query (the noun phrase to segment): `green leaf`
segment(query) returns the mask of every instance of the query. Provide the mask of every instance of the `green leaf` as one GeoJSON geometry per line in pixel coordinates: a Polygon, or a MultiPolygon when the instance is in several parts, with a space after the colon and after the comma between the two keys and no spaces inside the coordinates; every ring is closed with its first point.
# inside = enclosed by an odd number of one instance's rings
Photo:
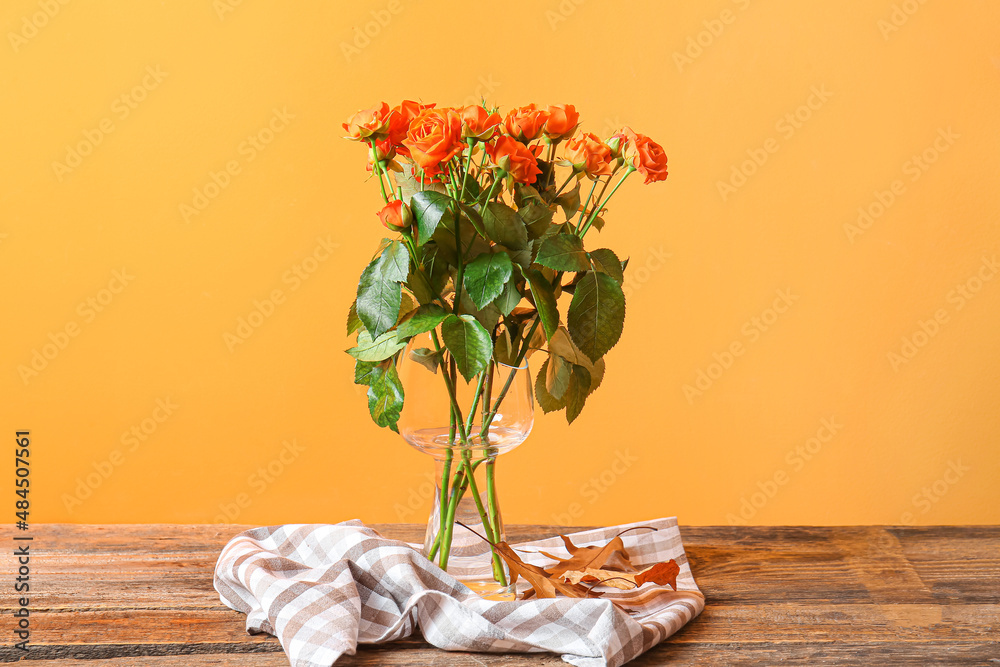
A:
{"type": "Polygon", "coordinates": [[[406,291],[403,291],[401,295],[401,304],[398,316],[397,321],[401,321],[416,308],[412,298],[406,291]]]}
{"type": "Polygon", "coordinates": [[[477,308],[482,309],[501,294],[505,284],[510,278],[513,268],[510,257],[504,252],[483,253],[468,263],[465,269],[463,285],[477,308]]]}
{"type": "Polygon", "coordinates": [[[499,310],[504,318],[509,315],[520,302],[522,298],[522,294],[518,291],[516,281],[512,275],[504,285],[501,293],[496,298],[493,303],[499,310]]]}
{"type": "Polygon", "coordinates": [[[514,200],[518,208],[518,214],[526,225],[529,233],[529,237],[533,239],[541,238],[549,227],[552,221],[553,215],[546,202],[535,188],[527,185],[517,184],[514,191],[514,200]]]}
{"type": "Polygon", "coordinates": [[[452,199],[446,195],[432,191],[416,192],[412,197],[410,206],[417,224],[417,244],[421,245],[429,240],[443,219],[451,216],[451,205],[452,199]]]}
{"type": "Polygon", "coordinates": [[[428,348],[418,348],[411,351],[409,354],[410,359],[423,366],[432,372],[436,374],[444,352],[436,352],[428,348]]]}
{"type": "Polygon", "coordinates": [[[387,331],[396,323],[401,305],[401,287],[398,283],[384,279],[377,266],[370,265],[362,275],[359,283],[358,294],[358,314],[366,329],[372,332],[377,336],[387,331]]]}
{"type": "Polygon", "coordinates": [[[486,234],[482,217],[474,208],[466,205],[460,205],[463,219],[467,220],[474,228],[478,235],[485,238],[486,234]]]}
{"type": "Polygon", "coordinates": [[[423,305],[418,308],[413,316],[400,324],[395,331],[396,337],[400,340],[428,332],[436,328],[449,314],[440,305],[432,303],[423,305]]]}
{"type": "Polygon", "coordinates": [[[534,260],[539,264],[558,271],[585,271],[590,269],[591,265],[584,248],[582,239],[575,235],[566,233],[544,239],[534,260]]]}
{"type": "Polygon", "coordinates": [[[622,264],[615,253],[611,249],[601,248],[588,253],[590,259],[597,271],[609,275],[621,285],[624,279],[622,264]]]}
{"type": "Polygon", "coordinates": [[[548,342],[548,349],[550,353],[560,356],[572,364],[585,367],[591,376],[591,384],[588,392],[591,393],[600,386],[605,372],[605,362],[603,358],[593,362],[578,348],[564,327],[560,327],[548,342]]]}
{"type": "Polygon", "coordinates": [[[435,243],[430,243],[423,246],[420,250],[421,259],[418,267],[416,261],[407,278],[406,286],[417,298],[420,304],[426,304],[435,300],[442,289],[447,279],[447,262],[442,258],[439,246],[435,243]]]}
{"type": "Polygon", "coordinates": [[[347,350],[348,354],[360,361],[379,362],[392,356],[406,345],[406,341],[398,341],[394,332],[387,332],[373,339],[367,330],[361,330],[358,335],[357,345],[347,350]]]}
{"type": "Polygon", "coordinates": [[[572,189],[563,193],[554,200],[562,209],[567,218],[570,219],[578,212],[581,204],[580,191],[581,187],[579,179],[572,189]]]}
{"type": "Polygon", "coordinates": [[[545,359],[536,377],[535,388],[535,396],[538,404],[545,413],[557,411],[566,407],[565,394],[563,399],[558,399],[551,395],[546,387],[546,380],[548,372],[549,359],[545,359]]]}
{"type": "Polygon", "coordinates": [[[494,329],[501,318],[501,315],[498,308],[491,302],[481,309],[476,309],[467,293],[463,293],[463,297],[460,304],[460,314],[471,314],[488,332],[494,329]]]}
{"type": "Polygon", "coordinates": [[[524,206],[527,202],[535,201],[544,204],[544,201],[537,189],[532,186],[519,183],[515,185],[513,196],[515,204],[519,207],[524,206]]]}
{"type": "Polygon", "coordinates": [[[532,253],[531,243],[529,242],[528,247],[522,250],[510,250],[508,254],[509,254],[513,262],[518,265],[525,268],[530,267],[532,260],[532,253]]]}
{"type": "Polygon", "coordinates": [[[409,253],[400,241],[393,241],[386,246],[380,255],[369,264],[361,275],[357,295],[357,314],[367,330],[377,337],[392,327],[397,321],[402,303],[402,295],[400,282],[405,281],[409,268],[409,253]]]}
{"type": "Polygon", "coordinates": [[[583,408],[592,383],[591,377],[589,372],[585,367],[577,365],[572,365],[572,373],[566,393],[567,409],[567,421],[571,424],[579,415],[583,408]]]}
{"type": "Polygon", "coordinates": [[[557,399],[561,399],[565,396],[570,380],[572,365],[560,356],[556,354],[552,353],[549,357],[547,368],[546,381],[546,388],[551,395],[557,399]]]}
{"type": "Polygon", "coordinates": [[[492,354],[492,345],[489,333],[472,315],[451,315],[442,323],[442,337],[446,346],[451,353],[462,376],[468,381],[487,367],[492,354]]]}
{"type": "Polygon", "coordinates": [[[397,423],[404,403],[404,391],[394,364],[390,363],[372,382],[368,391],[368,401],[370,413],[376,424],[383,427],[387,426],[398,433],[397,423]]]}
{"type": "Polygon", "coordinates": [[[596,272],[588,272],[576,286],[567,317],[567,327],[573,341],[583,353],[595,362],[617,343],[622,333],[625,313],[625,299],[621,286],[609,275],[596,272]]]}
{"type": "Polygon", "coordinates": [[[541,238],[548,229],[551,224],[553,216],[552,211],[540,200],[527,200],[525,204],[518,209],[518,214],[524,223],[527,229],[529,237],[533,239],[541,238]]]}
{"type": "Polygon", "coordinates": [[[382,251],[380,267],[386,279],[400,283],[405,282],[410,268],[410,256],[406,246],[401,242],[396,240],[389,243],[389,245],[382,251]]]}
{"type": "Polygon", "coordinates": [[[509,366],[513,366],[516,359],[516,351],[512,349],[512,344],[509,332],[506,328],[498,334],[495,342],[494,353],[494,359],[498,362],[509,366]]]}
{"type": "Polygon", "coordinates": [[[482,213],[483,226],[486,236],[495,242],[514,250],[523,250],[528,248],[528,233],[525,224],[516,211],[505,204],[497,202],[489,202],[482,213]]]}
{"type": "Polygon", "coordinates": [[[559,326],[559,313],[553,287],[540,271],[533,269],[522,269],[522,272],[527,280],[547,339],[551,338],[559,326]]]}
{"type": "Polygon", "coordinates": [[[349,336],[353,334],[363,326],[363,324],[357,314],[357,301],[356,299],[352,302],[347,319],[347,335],[349,336]]]}
{"type": "MultiPolygon", "coordinates": [[[[435,264],[456,266],[459,260],[458,245],[455,232],[457,227],[450,218],[437,228],[433,240],[437,248],[435,264]]],[[[458,230],[461,242],[461,256],[466,258],[473,257],[490,250],[491,243],[478,234],[468,218],[464,216],[459,219],[458,230]]]]}
{"type": "Polygon", "coordinates": [[[378,368],[379,362],[356,361],[355,366],[355,376],[354,383],[361,385],[370,385],[375,377],[381,372],[378,368]]]}

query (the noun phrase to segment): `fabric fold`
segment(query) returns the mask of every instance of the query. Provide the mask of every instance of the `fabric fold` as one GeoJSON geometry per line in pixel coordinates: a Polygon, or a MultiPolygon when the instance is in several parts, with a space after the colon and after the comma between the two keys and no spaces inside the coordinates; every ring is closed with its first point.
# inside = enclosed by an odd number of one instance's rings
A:
{"type": "MultiPolygon", "coordinates": [[[[335,524],[300,524],[254,528],[232,538],[221,553],[215,568],[214,586],[224,604],[247,615],[247,632],[275,634],[293,667],[330,667],[342,654],[354,655],[358,643],[382,643],[421,633],[426,641],[440,649],[485,652],[553,652],[577,667],[619,666],[668,638],[702,611],[705,602],[691,574],[675,517],[573,533],[568,535],[577,546],[601,545],[629,527],[649,526],[657,531],[633,531],[621,536],[635,566],[642,567],[674,558],[680,567],[676,592],[649,584],[640,589],[597,599],[558,598],[511,601],[485,601],[419,553],[419,546],[388,539],[356,520],[335,524]],[[628,614],[610,601],[613,596],[630,597],[634,611],[628,614]]],[[[524,560],[545,567],[553,562],[537,550],[568,557],[561,539],[555,537],[513,545],[524,560]]]]}

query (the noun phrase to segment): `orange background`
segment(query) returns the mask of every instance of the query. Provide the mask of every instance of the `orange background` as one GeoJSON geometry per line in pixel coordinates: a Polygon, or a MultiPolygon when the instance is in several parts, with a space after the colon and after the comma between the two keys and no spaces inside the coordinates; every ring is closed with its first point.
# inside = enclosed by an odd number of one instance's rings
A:
{"type": "Polygon", "coordinates": [[[343,324],[359,275],[381,235],[377,184],[365,180],[363,150],[341,139],[340,121],[359,108],[409,98],[456,106],[484,96],[504,109],[527,103],[574,103],[586,129],[602,135],[625,123],[663,143],[670,158],[670,179],[648,187],[632,181],[615,198],[600,243],[630,257],[626,333],[608,357],[608,374],[576,425],[539,412],[532,437],[501,464],[501,490],[507,522],[602,524],[673,515],[690,524],[994,523],[1000,521],[1000,367],[999,190],[1000,5],[992,3],[730,1],[605,3],[573,1],[485,3],[397,0],[356,3],[207,0],[195,3],[7,0],[2,8],[0,165],[0,305],[4,321],[0,426],[12,441],[15,429],[32,429],[32,520],[81,522],[242,522],[426,521],[432,462],[368,419],[363,392],[354,385],[343,324]],[[257,307],[262,311],[245,342],[227,339],[257,307]]]}

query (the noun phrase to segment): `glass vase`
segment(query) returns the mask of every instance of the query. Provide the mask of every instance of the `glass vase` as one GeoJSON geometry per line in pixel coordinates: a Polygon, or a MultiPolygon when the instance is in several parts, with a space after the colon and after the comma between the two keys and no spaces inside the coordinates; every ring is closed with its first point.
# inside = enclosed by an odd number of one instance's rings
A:
{"type": "Polygon", "coordinates": [[[458,371],[456,362],[441,344],[436,331],[413,338],[398,366],[405,397],[404,407],[399,422],[399,432],[409,444],[434,458],[436,487],[423,547],[423,554],[484,598],[512,600],[513,592],[507,567],[491,546],[506,539],[497,484],[498,458],[522,443],[530,433],[533,423],[532,382],[526,361],[518,368],[491,360],[484,369],[467,379],[458,371]]]}

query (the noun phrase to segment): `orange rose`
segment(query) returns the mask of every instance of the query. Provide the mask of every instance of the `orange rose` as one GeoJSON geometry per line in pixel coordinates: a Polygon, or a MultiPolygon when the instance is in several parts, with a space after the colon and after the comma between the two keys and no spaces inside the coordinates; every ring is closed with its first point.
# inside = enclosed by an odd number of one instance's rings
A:
{"type": "Polygon", "coordinates": [[[494,142],[486,145],[486,150],[493,162],[518,182],[528,184],[534,183],[541,172],[537,164],[537,155],[541,150],[541,146],[536,146],[533,151],[523,144],[508,136],[498,136],[494,142]]]}
{"type": "Polygon", "coordinates": [[[388,132],[389,140],[396,148],[398,153],[409,156],[409,150],[402,146],[401,142],[405,139],[410,126],[413,119],[423,110],[433,108],[435,104],[424,105],[417,102],[406,100],[392,110],[389,121],[388,132]]]}
{"type": "Polygon", "coordinates": [[[565,145],[565,161],[577,173],[582,172],[592,179],[612,173],[611,162],[611,149],[591,133],[585,133],[579,137],[569,139],[565,145]]]}
{"type": "Polygon", "coordinates": [[[652,182],[665,180],[668,176],[667,165],[667,157],[664,150],[661,146],[644,135],[635,133],[629,128],[625,128],[624,132],[628,142],[623,152],[625,159],[641,174],[645,177],[644,185],[652,182]]]}
{"type": "Polygon", "coordinates": [[[400,200],[395,200],[385,205],[381,211],[377,214],[384,226],[389,230],[399,232],[403,231],[410,227],[412,223],[412,214],[409,208],[400,200]]]}
{"type": "Polygon", "coordinates": [[[349,133],[348,139],[360,141],[365,140],[372,136],[379,138],[387,133],[391,113],[387,103],[384,102],[379,106],[359,111],[350,117],[343,127],[349,133]]]}
{"type": "Polygon", "coordinates": [[[480,141],[488,141],[495,133],[501,121],[501,117],[496,113],[490,113],[483,107],[479,105],[471,105],[464,108],[461,112],[463,124],[463,136],[476,139],[480,141]]]}
{"type": "Polygon", "coordinates": [[[579,123],[579,114],[573,105],[553,105],[548,108],[549,116],[544,126],[544,132],[547,138],[554,141],[564,139],[570,137],[575,131],[579,123]]]}
{"type": "Polygon", "coordinates": [[[535,139],[540,135],[549,115],[547,111],[539,110],[534,103],[526,106],[511,110],[505,118],[505,126],[508,134],[523,143],[527,143],[535,139]]]}
{"type": "Polygon", "coordinates": [[[464,147],[462,140],[462,119],[452,108],[444,109],[424,109],[411,122],[407,136],[401,144],[409,150],[411,159],[426,172],[431,173],[437,172],[441,163],[446,162],[462,151],[464,147]]]}

